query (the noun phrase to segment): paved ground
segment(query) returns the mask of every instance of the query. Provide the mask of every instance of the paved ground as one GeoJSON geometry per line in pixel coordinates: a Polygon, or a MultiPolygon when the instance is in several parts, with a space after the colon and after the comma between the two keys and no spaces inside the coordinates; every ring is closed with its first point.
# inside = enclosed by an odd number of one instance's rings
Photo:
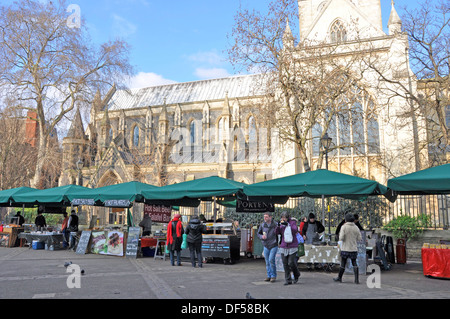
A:
{"type": "MultiPolygon", "coordinates": [[[[56,251],[36,250],[25,248],[0,248],[0,299],[186,299],[191,300],[220,299],[245,299],[247,292],[255,299],[281,300],[286,299],[427,299],[450,299],[450,280],[428,278],[423,275],[421,262],[411,260],[405,265],[394,265],[390,271],[381,271],[380,278],[381,288],[369,288],[367,282],[369,275],[361,276],[359,285],[353,284],[353,275],[344,275],[343,283],[336,283],[331,279],[336,276],[336,271],[329,273],[322,271],[308,271],[300,264],[301,277],[297,285],[283,286],[283,273],[279,273],[279,280],[273,284],[262,281],[265,277],[265,264],[263,259],[249,259],[243,257],[233,265],[225,265],[219,262],[205,264],[203,268],[192,268],[188,260],[183,260],[183,267],[172,267],[168,261],[145,258],[132,259],[91,254],[78,255],[70,251],[56,251]],[[69,261],[86,271],[79,281],[80,288],[68,288],[67,282],[70,274],[64,264],[69,261]]],[[[72,283],[77,283],[73,278],[72,283]]]]}

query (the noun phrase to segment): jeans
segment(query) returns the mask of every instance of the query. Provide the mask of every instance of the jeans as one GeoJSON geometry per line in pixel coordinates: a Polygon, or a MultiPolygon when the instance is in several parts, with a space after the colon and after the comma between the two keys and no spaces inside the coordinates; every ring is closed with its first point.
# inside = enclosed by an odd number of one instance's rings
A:
{"type": "Polygon", "coordinates": [[[75,249],[75,245],[76,241],[77,232],[70,232],[69,241],[69,249],[75,249]]]}
{"type": "MultiPolygon", "coordinates": [[[[174,250],[170,250],[172,251],[169,251],[169,253],[171,265],[174,265],[174,255],[175,251],[174,250]]],[[[181,251],[176,251],[177,253],[177,257],[176,255],[177,261],[177,265],[181,265],[181,262],[180,257],[181,251]]]]}
{"type": "Polygon", "coordinates": [[[292,281],[291,276],[291,272],[292,270],[295,279],[297,279],[300,277],[300,273],[298,269],[297,262],[297,258],[296,253],[295,253],[288,256],[283,255],[282,253],[281,256],[284,268],[285,274],[285,279],[288,283],[292,281]]]}
{"type": "Polygon", "coordinates": [[[270,249],[264,247],[264,255],[266,264],[267,276],[269,278],[275,278],[277,277],[277,273],[275,259],[278,248],[277,246],[274,247],[270,249]]]}
{"type": "Polygon", "coordinates": [[[63,247],[66,248],[69,246],[69,233],[67,229],[67,228],[63,230],[62,229],[63,239],[63,247]]]}
{"type": "Polygon", "coordinates": [[[198,265],[201,269],[202,267],[202,257],[201,246],[201,242],[197,242],[199,243],[188,243],[189,248],[190,252],[190,257],[192,266],[195,267],[196,264],[195,259],[195,254],[197,254],[197,259],[198,265]]]}

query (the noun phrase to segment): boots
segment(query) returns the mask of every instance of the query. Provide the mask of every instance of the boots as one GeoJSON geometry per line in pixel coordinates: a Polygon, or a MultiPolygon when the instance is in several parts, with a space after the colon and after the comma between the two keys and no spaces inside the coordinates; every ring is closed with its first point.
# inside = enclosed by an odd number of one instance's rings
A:
{"type": "Polygon", "coordinates": [[[359,284],[359,271],[358,267],[354,267],[354,272],[355,282],[354,280],[355,284],[359,284]]]}
{"type": "Polygon", "coordinates": [[[345,268],[340,267],[340,268],[339,272],[338,277],[332,279],[337,282],[342,282],[342,277],[344,273],[345,269],[345,268]]]}

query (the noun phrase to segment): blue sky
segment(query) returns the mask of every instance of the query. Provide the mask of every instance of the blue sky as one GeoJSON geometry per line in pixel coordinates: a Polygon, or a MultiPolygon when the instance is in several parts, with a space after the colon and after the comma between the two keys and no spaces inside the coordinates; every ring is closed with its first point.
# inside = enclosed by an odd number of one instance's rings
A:
{"type": "MultiPolygon", "coordinates": [[[[86,22],[93,41],[99,44],[120,36],[131,45],[130,63],[135,67],[136,75],[131,86],[139,87],[178,82],[194,81],[210,78],[216,78],[236,74],[233,68],[227,61],[227,55],[226,51],[228,44],[227,34],[231,33],[235,13],[241,4],[246,7],[264,11],[271,0],[172,0],[168,1],[156,0],[68,0],[68,4],[78,4],[86,22]]],[[[383,20],[383,25],[386,30],[391,7],[391,0],[381,0],[383,20]]],[[[416,4],[419,0],[396,0],[395,4],[398,14],[402,15],[402,7],[406,5],[410,6],[416,4]]],[[[0,0],[5,4],[13,0],[0,0]]]]}

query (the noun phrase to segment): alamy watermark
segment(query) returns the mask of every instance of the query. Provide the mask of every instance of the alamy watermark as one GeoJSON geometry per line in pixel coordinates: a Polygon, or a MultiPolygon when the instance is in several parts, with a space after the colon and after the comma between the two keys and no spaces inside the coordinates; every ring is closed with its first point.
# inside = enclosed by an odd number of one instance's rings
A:
{"type": "Polygon", "coordinates": [[[75,264],[70,264],[67,268],[66,273],[71,273],[68,277],[66,281],[66,284],[69,289],[77,288],[81,288],[81,279],[82,271],[79,265],[75,264]]]}
{"type": "Polygon", "coordinates": [[[81,9],[79,5],[75,4],[71,4],[67,7],[66,12],[70,13],[69,17],[67,18],[66,23],[67,27],[72,28],[81,28],[81,9]]]}
{"type": "Polygon", "coordinates": [[[170,134],[169,138],[174,144],[169,158],[176,164],[199,163],[239,162],[262,163],[267,163],[272,160],[271,151],[276,145],[276,140],[270,138],[269,131],[265,128],[260,128],[249,133],[241,128],[229,129],[220,131],[214,127],[202,130],[200,125],[196,126],[201,128],[191,131],[184,127],[174,129],[170,134]]]}

